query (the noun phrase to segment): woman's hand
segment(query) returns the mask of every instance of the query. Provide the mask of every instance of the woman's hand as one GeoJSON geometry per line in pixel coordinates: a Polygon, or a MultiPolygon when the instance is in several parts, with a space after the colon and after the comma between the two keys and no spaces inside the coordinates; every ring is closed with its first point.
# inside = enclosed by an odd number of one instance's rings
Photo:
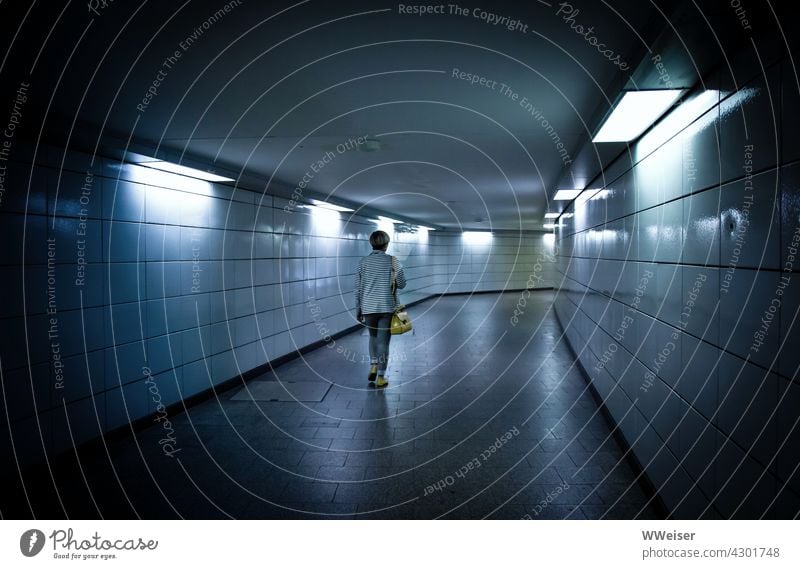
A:
{"type": "Polygon", "coordinates": [[[364,322],[364,317],[361,311],[362,310],[357,310],[356,313],[356,318],[359,322],[363,324],[364,322]]]}

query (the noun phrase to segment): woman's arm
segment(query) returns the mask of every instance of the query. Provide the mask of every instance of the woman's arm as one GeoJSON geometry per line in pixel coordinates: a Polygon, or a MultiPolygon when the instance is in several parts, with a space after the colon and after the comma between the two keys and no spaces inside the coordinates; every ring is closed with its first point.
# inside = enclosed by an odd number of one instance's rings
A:
{"type": "Polygon", "coordinates": [[[363,294],[362,287],[362,276],[363,262],[360,262],[355,275],[355,286],[354,290],[355,298],[355,303],[356,317],[359,321],[361,318],[361,303],[363,294]]]}
{"type": "Polygon", "coordinates": [[[396,285],[398,289],[403,289],[407,284],[403,268],[399,261],[396,257],[393,257],[392,260],[394,264],[395,274],[395,279],[396,285]]]}

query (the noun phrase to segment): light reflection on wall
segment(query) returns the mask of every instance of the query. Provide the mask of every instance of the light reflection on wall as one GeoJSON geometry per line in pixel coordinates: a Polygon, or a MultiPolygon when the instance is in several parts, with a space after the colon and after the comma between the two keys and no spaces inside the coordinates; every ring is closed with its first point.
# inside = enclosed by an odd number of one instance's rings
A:
{"type": "Polygon", "coordinates": [[[573,210],[575,217],[573,226],[582,226],[586,221],[588,213],[586,206],[586,204],[599,190],[595,188],[585,190],[577,197],[573,203],[573,210]]]}
{"type": "Polygon", "coordinates": [[[657,225],[648,225],[645,230],[649,238],[658,245],[661,242],[667,242],[676,240],[683,232],[682,227],[676,227],[665,222],[657,225]]]}
{"type": "Polygon", "coordinates": [[[692,221],[692,229],[700,242],[712,242],[719,229],[719,218],[716,216],[704,216],[692,221]]]}
{"type": "Polygon", "coordinates": [[[720,111],[720,120],[724,119],[728,115],[739,110],[742,106],[746,105],[749,101],[756,99],[762,89],[754,87],[745,87],[735,93],[721,102],[719,107],[720,111]]]}
{"type": "Polygon", "coordinates": [[[185,225],[206,226],[209,222],[209,213],[212,203],[213,185],[209,182],[185,176],[133,165],[125,165],[132,181],[146,186],[147,220],[152,221],[179,223],[185,225]]]}
{"type": "Polygon", "coordinates": [[[372,221],[377,225],[377,230],[381,230],[387,233],[390,237],[393,241],[395,237],[395,232],[394,223],[390,221],[383,219],[377,219],[372,221]]]}
{"type": "Polygon", "coordinates": [[[611,229],[607,229],[597,230],[592,229],[587,232],[589,240],[599,244],[606,243],[613,243],[617,236],[617,231],[611,229]]]}
{"type": "Polygon", "coordinates": [[[472,245],[487,245],[491,243],[493,237],[491,232],[485,231],[464,231],[462,234],[462,238],[465,243],[472,245]]]}
{"type": "Polygon", "coordinates": [[[651,153],[715,105],[719,100],[720,91],[715,90],[707,90],[684,102],[677,107],[665,117],[640,139],[636,145],[635,154],[636,161],[640,160],[651,153]]]}
{"type": "Polygon", "coordinates": [[[303,206],[311,212],[311,217],[315,232],[319,235],[329,237],[336,237],[340,235],[342,222],[341,218],[341,214],[337,211],[328,208],[315,206],[303,206]]]}

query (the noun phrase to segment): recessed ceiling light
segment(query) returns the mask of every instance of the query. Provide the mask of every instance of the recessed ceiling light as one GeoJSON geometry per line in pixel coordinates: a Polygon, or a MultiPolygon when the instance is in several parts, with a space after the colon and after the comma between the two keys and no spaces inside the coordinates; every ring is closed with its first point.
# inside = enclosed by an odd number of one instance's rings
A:
{"type": "Polygon", "coordinates": [[[313,205],[304,204],[299,206],[310,211],[312,215],[316,217],[324,220],[341,219],[338,211],[330,208],[313,205]]]}
{"type": "Polygon", "coordinates": [[[137,165],[159,170],[213,182],[234,182],[234,179],[217,175],[213,173],[166,161],[156,160],[154,161],[142,162],[137,165]]]}
{"type": "Polygon", "coordinates": [[[593,139],[594,143],[605,142],[628,142],[638,137],[672,106],[684,91],[679,89],[677,90],[661,90],[627,91],[615,107],[593,139]]]}
{"type": "Polygon", "coordinates": [[[554,229],[554,228],[562,226],[562,224],[558,224],[548,223],[547,224],[543,224],[542,227],[545,229],[554,229]]]}
{"type": "Polygon", "coordinates": [[[314,205],[323,208],[341,212],[350,212],[354,211],[353,209],[341,206],[336,205],[331,203],[319,200],[313,199],[308,200],[314,205]]]}
{"type": "Polygon", "coordinates": [[[555,195],[553,199],[560,201],[566,201],[571,200],[577,197],[583,191],[579,189],[570,189],[568,190],[558,190],[555,195]]]}
{"type": "Polygon", "coordinates": [[[555,212],[546,212],[544,216],[545,219],[553,219],[558,218],[560,214],[555,212]]]}
{"type": "Polygon", "coordinates": [[[401,221],[391,218],[384,216],[378,216],[378,220],[383,221],[381,222],[395,223],[399,224],[400,223],[405,223],[401,221]]]}

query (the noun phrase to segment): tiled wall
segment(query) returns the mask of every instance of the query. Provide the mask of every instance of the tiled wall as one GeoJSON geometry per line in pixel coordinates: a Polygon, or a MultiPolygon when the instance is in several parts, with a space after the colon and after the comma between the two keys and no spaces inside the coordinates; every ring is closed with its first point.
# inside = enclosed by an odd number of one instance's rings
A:
{"type": "Polygon", "coordinates": [[[619,159],[604,172],[603,192],[572,209],[574,217],[565,220],[557,241],[560,288],[555,307],[570,342],[626,440],[666,504],[676,517],[792,517],[800,504],[800,447],[798,365],[800,264],[794,257],[800,236],[800,146],[798,142],[798,88],[788,58],[765,60],[763,73],[752,55],[745,53],[729,59],[732,66],[710,76],[705,94],[698,92],[633,146],[631,155],[619,159]]]}
{"type": "MultiPolygon", "coordinates": [[[[3,397],[0,420],[10,422],[14,448],[4,431],[0,443],[3,457],[17,456],[23,466],[43,459],[44,453],[55,454],[159,410],[159,403],[167,406],[354,325],[353,274],[360,257],[370,252],[368,236],[377,227],[371,220],[297,208],[284,199],[104,159],[44,147],[24,161],[20,147],[7,166],[3,199],[0,209],[0,278],[3,283],[1,360],[3,397]]],[[[538,236],[497,237],[491,246],[463,246],[458,235],[396,233],[389,250],[404,263],[408,284],[400,298],[405,304],[439,293],[522,287],[535,259],[528,254],[514,258],[520,247],[542,239],[538,236]]]]}
{"type": "Polygon", "coordinates": [[[491,238],[485,241],[465,238],[461,233],[436,232],[433,236],[438,255],[446,255],[433,259],[438,268],[435,292],[462,293],[530,288],[552,288],[555,269],[552,236],[540,233],[513,233],[495,232],[491,238]]]}

